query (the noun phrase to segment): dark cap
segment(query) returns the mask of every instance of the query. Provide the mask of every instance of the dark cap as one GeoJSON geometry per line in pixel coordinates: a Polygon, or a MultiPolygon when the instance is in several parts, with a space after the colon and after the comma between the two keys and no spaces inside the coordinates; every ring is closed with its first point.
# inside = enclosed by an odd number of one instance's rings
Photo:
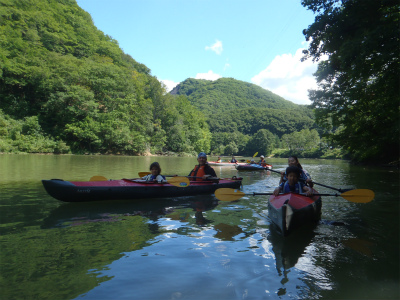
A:
{"type": "Polygon", "coordinates": [[[202,152],[201,151],[198,155],[198,158],[203,157],[207,158],[207,157],[206,153],[202,152]]]}

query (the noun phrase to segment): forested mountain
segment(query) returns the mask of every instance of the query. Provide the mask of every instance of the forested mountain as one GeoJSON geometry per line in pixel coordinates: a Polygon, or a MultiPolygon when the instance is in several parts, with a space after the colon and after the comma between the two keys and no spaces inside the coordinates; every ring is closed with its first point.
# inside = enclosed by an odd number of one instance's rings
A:
{"type": "Polygon", "coordinates": [[[312,110],[306,106],[295,104],[271,92],[253,84],[229,78],[221,78],[215,81],[199,80],[190,78],[177,85],[170,93],[176,95],[185,95],[194,107],[205,113],[213,137],[211,149],[217,152],[226,154],[238,152],[251,153],[252,149],[259,148],[264,154],[268,154],[272,149],[280,145],[280,140],[284,134],[288,134],[306,129],[315,129],[312,110]],[[252,140],[260,130],[265,136],[260,146],[253,145],[261,142],[252,140]]]}
{"type": "Polygon", "coordinates": [[[26,1],[0,0],[0,152],[108,153],[137,154],[167,152],[197,152],[244,153],[255,147],[252,140],[258,134],[258,141],[264,136],[269,147],[277,143],[282,135],[313,126],[310,110],[298,106],[272,93],[252,84],[228,78],[211,81],[189,79],[179,85],[173,94],[166,93],[161,84],[144,64],[139,63],[120,49],[118,42],[95,27],[89,14],[81,9],[74,0],[32,0],[26,1]]]}
{"type": "Polygon", "coordinates": [[[97,29],[94,25],[90,15],[79,7],[75,0],[29,0],[24,1],[8,0],[0,0],[0,152],[32,152],[115,153],[140,154],[145,152],[174,151],[179,152],[210,151],[210,133],[203,114],[190,104],[184,96],[175,97],[167,94],[157,79],[151,75],[148,68],[123,52],[116,41],[97,29]]]}
{"type": "Polygon", "coordinates": [[[221,78],[215,81],[203,80],[198,80],[189,78],[176,86],[170,93],[178,95],[186,95],[191,103],[200,110],[207,113],[222,112],[233,109],[248,108],[255,107],[259,108],[292,109],[298,109],[299,106],[275,94],[256,85],[231,78],[221,78]]]}

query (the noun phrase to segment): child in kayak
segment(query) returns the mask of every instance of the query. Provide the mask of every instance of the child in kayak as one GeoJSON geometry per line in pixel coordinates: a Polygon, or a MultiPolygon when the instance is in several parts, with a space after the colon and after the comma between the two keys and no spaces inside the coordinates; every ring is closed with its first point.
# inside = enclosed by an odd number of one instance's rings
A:
{"type": "Polygon", "coordinates": [[[305,186],[304,182],[299,181],[301,175],[301,171],[302,170],[297,167],[291,166],[286,169],[286,173],[287,181],[282,183],[275,189],[273,193],[274,195],[278,195],[280,192],[285,193],[297,193],[301,194],[305,193],[308,197],[313,195],[313,189],[309,187],[305,186]]]}
{"type": "MultiPolygon", "coordinates": [[[[312,188],[313,187],[313,183],[311,177],[308,172],[304,169],[303,168],[298,159],[296,156],[293,155],[288,158],[288,166],[291,167],[296,167],[300,169],[300,176],[299,180],[303,182],[308,186],[312,188]]],[[[281,172],[281,177],[280,184],[287,181],[287,175],[285,172],[281,172]]]]}
{"type": "Polygon", "coordinates": [[[159,183],[166,182],[166,180],[165,176],[161,175],[161,168],[159,163],[157,162],[153,162],[150,166],[150,172],[152,173],[141,178],[142,179],[148,181],[155,181],[159,183]]]}

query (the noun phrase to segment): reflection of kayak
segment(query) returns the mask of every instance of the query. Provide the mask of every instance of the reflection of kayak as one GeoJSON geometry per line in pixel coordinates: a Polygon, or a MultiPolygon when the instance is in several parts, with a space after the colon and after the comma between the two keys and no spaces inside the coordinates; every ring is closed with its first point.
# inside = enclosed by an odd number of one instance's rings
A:
{"type": "Polygon", "coordinates": [[[227,162],[223,162],[209,161],[208,164],[212,166],[235,166],[239,164],[242,164],[240,163],[235,163],[227,162]]]}
{"type": "Polygon", "coordinates": [[[292,193],[275,196],[273,194],[270,198],[268,205],[269,216],[272,222],[278,226],[284,236],[286,236],[296,229],[308,223],[311,223],[320,220],[322,204],[321,197],[317,195],[310,197],[292,193]]]}
{"type": "Polygon", "coordinates": [[[258,164],[243,164],[235,166],[237,170],[265,170],[272,169],[272,165],[268,165],[262,166],[258,164]]]}
{"type": "Polygon", "coordinates": [[[304,226],[298,229],[295,234],[290,235],[285,237],[281,235],[279,231],[272,228],[268,232],[267,238],[272,245],[272,249],[275,255],[276,264],[276,268],[279,274],[280,275],[284,275],[286,277],[287,273],[286,271],[295,266],[300,258],[305,253],[305,249],[311,244],[312,240],[315,236],[315,232],[314,231],[316,224],[309,224],[309,226],[304,226]]]}
{"type": "Polygon", "coordinates": [[[242,178],[233,177],[232,179],[220,179],[219,182],[211,181],[191,181],[189,186],[183,187],[179,187],[166,183],[159,183],[140,181],[127,180],[127,179],[103,181],[88,181],[84,182],[68,181],[64,181],[59,179],[45,180],[41,180],[47,192],[53,197],[59,200],[69,202],[80,202],[89,201],[127,199],[161,198],[168,197],[173,197],[190,196],[202,194],[213,194],[216,189],[223,188],[229,188],[240,189],[242,178]]]}
{"type": "MultiPolygon", "coordinates": [[[[154,220],[169,215],[171,218],[177,208],[182,209],[190,208],[194,211],[206,211],[215,208],[218,204],[218,200],[208,195],[202,195],[194,197],[184,197],[176,198],[172,201],[160,198],[149,201],[105,201],[93,203],[94,202],[65,203],[54,209],[43,221],[41,228],[45,229],[49,228],[75,226],[89,223],[106,222],[117,222],[125,219],[130,216],[143,216],[154,220]]],[[[155,227],[155,224],[150,225],[155,227]]]]}

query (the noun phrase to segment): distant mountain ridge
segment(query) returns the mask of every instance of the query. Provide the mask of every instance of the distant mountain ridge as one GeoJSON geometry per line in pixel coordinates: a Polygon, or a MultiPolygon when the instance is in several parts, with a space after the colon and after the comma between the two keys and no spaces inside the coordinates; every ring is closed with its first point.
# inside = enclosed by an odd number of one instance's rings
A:
{"type": "Polygon", "coordinates": [[[230,78],[221,78],[215,81],[189,78],[176,86],[170,93],[173,95],[186,95],[192,105],[204,112],[221,112],[235,109],[256,108],[284,109],[288,110],[297,109],[305,106],[300,106],[287,100],[282,97],[260,87],[254,84],[230,78]]]}

